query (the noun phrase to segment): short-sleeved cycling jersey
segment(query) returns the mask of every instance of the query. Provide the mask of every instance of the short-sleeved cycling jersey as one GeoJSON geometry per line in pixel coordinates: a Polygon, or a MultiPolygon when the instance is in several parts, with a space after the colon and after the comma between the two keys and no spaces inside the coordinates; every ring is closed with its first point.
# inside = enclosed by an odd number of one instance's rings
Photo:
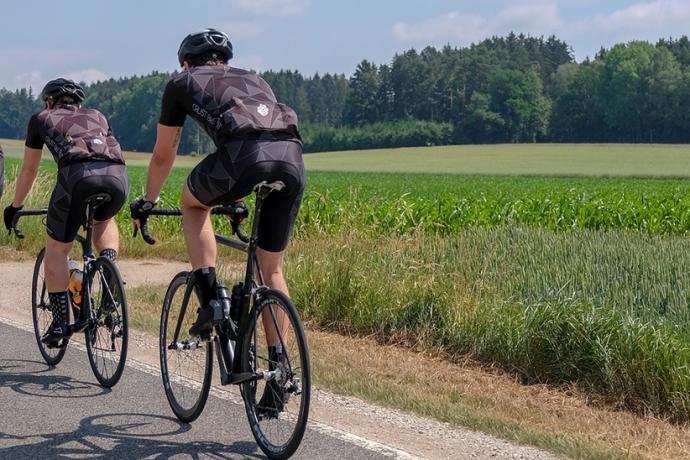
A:
{"type": "Polygon", "coordinates": [[[82,108],[72,105],[61,105],[53,109],[47,109],[33,115],[30,120],[27,131],[26,146],[35,149],[41,149],[45,143],[60,168],[75,163],[86,161],[100,161],[104,160],[124,164],[121,148],[114,136],[105,116],[95,109],[82,108]]]}
{"type": "Polygon", "coordinates": [[[219,150],[209,155],[196,166],[188,177],[187,186],[198,201],[208,206],[228,203],[248,195],[258,182],[281,180],[286,184],[286,190],[268,196],[264,203],[264,210],[258,232],[258,246],[272,252],[283,251],[287,245],[303,195],[305,178],[297,116],[291,108],[278,102],[269,84],[255,73],[226,66],[199,66],[182,72],[169,82],[164,92],[159,123],[166,126],[182,127],[188,114],[211,136],[219,150]]]}
{"type": "Polygon", "coordinates": [[[85,212],[85,200],[90,196],[97,193],[108,193],[112,200],[99,206],[94,216],[96,220],[106,220],[114,216],[126,201],[129,189],[129,183],[126,169],[120,146],[113,134],[105,116],[95,109],[88,109],[70,105],[62,105],[52,109],[46,109],[32,116],[27,130],[26,147],[40,150],[45,144],[51,152],[58,165],[57,183],[51,196],[47,219],[47,231],[51,238],[61,242],[72,242],[84,220],[85,212]]]}
{"type": "Polygon", "coordinates": [[[166,86],[162,100],[160,124],[167,126],[183,126],[186,115],[193,117],[208,134],[218,147],[226,142],[241,139],[286,140],[300,141],[297,117],[294,111],[288,106],[278,103],[272,90],[268,83],[255,73],[241,69],[225,66],[199,66],[182,72],[171,80],[166,86]]]}

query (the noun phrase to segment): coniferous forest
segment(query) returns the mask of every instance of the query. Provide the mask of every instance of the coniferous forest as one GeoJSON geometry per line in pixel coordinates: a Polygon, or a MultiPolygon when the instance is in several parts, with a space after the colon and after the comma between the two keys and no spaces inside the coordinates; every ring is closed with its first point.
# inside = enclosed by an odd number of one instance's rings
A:
{"type": "MultiPolygon", "coordinates": [[[[389,63],[379,64],[363,60],[349,77],[341,74],[317,74],[307,76],[288,70],[262,72],[262,76],[271,84],[279,100],[293,107],[299,114],[306,151],[321,151],[471,143],[586,142],[690,143],[690,40],[686,37],[659,40],[656,44],[637,41],[602,49],[592,59],[576,62],[569,44],[553,36],[549,38],[510,34],[504,37],[494,37],[468,47],[428,47],[420,51],[413,49],[394,55],[389,63]]],[[[149,152],[153,146],[162,91],[171,74],[154,72],[148,75],[106,80],[88,85],[86,105],[97,108],[107,115],[124,149],[149,152]]],[[[13,90],[0,89],[0,138],[23,138],[30,114],[42,107],[36,95],[40,88],[13,90]]],[[[180,147],[182,153],[209,152],[214,149],[208,137],[189,119],[180,147]]]]}

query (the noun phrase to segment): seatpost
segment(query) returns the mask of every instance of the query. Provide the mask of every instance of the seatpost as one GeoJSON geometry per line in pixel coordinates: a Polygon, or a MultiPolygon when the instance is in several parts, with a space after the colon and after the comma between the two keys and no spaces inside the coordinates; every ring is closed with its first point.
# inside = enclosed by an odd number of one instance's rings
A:
{"type": "Polygon", "coordinates": [[[245,286],[251,286],[254,269],[254,257],[258,242],[258,236],[259,224],[261,216],[261,210],[264,198],[264,193],[262,193],[262,188],[259,188],[256,195],[257,196],[256,201],[254,217],[252,224],[252,230],[248,247],[248,261],[245,279],[245,286]]]}

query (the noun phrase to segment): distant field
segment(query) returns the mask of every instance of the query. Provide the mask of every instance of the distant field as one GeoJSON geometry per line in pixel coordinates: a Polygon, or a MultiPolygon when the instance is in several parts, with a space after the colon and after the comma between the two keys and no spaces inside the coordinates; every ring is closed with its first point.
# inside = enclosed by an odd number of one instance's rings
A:
{"type": "MultiPolygon", "coordinates": [[[[677,145],[647,144],[643,145],[619,144],[522,144],[510,145],[450,146],[373,150],[306,154],[304,158],[308,171],[424,173],[478,175],[616,176],[647,177],[690,177],[690,145],[677,145]]],[[[23,140],[0,140],[7,157],[21,157],[23,153],[23,140]]],[[[150,153],[125,152],[127,162],[133,166],[147,165],[150,153]]],[[[176,166],[191,167],[199,161],[200,157],[179,156],[176,161],[176,166]]]]}
{"type": "MultiPolygon", "coordinates": [[[[7,158],[22,158],[24,150],[24,140],[20,140],[0,139],[0,143],[7,158]]],[[[124,151],[125,157],[128,164],[134,166],[147,166],[150,158],[150,153],[124,151]]],[[[190,167],[196,164],[201,159],[200,157],[184,156],[179,156],[176,160],[176,166],[190,167]]],[[[47,149],[43,149],[43,159],[50,159],[51,157],[47,149]]]]}
{"type": "Polygon", "coordinates": [[[307,169],[315,171],[388,172],[499,175],[552,175],[685,177],[690,176],[690,146],[682,145],[580,144],[522,144],[516,145],[450,146],[321,153],[304,155],[307,169]]]}

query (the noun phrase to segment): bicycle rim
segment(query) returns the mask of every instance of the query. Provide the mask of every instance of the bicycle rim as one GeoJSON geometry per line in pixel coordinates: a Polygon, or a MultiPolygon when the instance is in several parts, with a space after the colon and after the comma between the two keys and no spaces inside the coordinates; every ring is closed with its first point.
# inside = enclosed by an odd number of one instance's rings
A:
{"type": "Polygon", "coordinates": [[[283,293],[273,290],[263,290],[258,294],[248,331],[244,338],[240,359],[244,370],[256,373],[281,370],[272,383],[262,379],[248,382],[242,385],[242,394],[251,430],[259,446],[268,457],[274,459],[282,459],[290,457],[298,448],[305,431],[309,412],[311,381],[308,349],[304,332],[299,316],[292,302],[283,293]],[[273,333],[273,345],[280,344],[285,351],[286,359],[280,362],[270,362],[267,339],[271,332],[281,330],[280,334],[273,333]],[[278,399],[284,400],[281,411],[274,402],[278,399]]]}
{"type": "Polygon", "coordinates": [[[85,339],[89,361],[94,374],[100,384],[105,387],[111,387],[118,382],[124,369],[127,354],[128,342],[128,312],[124,286],[119,271],[112,261],[104,257],[99,257],[92,265],[88,275],[87,286],[89,291],[84,294],[89,296],[93,323],[85,331],[85,339]]]}
{"type": "Polygon", "coordinates": [[[164,388],[170,407],[179,420],[188,423],[194,421],[203,411],[210,390],[213,362],[211,342],[201,342],[196,338],[189,335],[188,330],[194,322],[200,303],[193,282],[188,272],[181,272],[175,276],[169,286],[165,296],[160,325],[159,348],[162,375],[164,388]]]}
{"type": "Polygon", "coordinates": [[[66,351],[66,341],[64,341],[62,348],[48,348],[47,345],[41,342],[41,338],[51,325],[53,317],[49,301],[47,289],[45,283],[45,274],[44,265],[45,247],[39,253],[36,260],[33,273],[32,284],[32,314],[34,331],[39,351],[47,364],[52,365],[57,365],[63,358],[66,351]]]}

